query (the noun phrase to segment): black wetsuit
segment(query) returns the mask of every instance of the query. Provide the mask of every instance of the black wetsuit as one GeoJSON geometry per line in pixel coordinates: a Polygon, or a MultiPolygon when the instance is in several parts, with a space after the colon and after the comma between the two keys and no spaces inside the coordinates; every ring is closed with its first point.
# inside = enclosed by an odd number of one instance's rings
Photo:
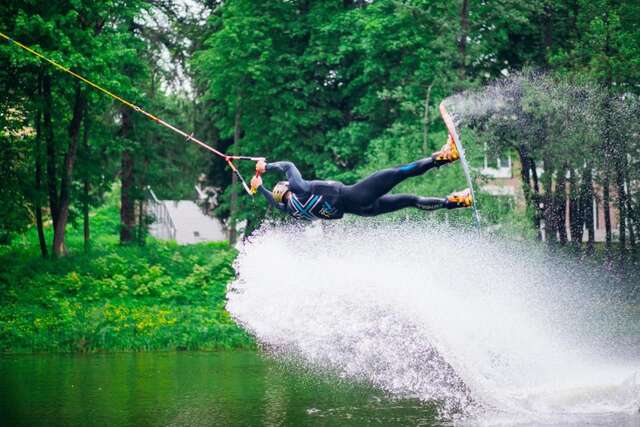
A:
{"type": "Polygon", "coordinates": [[[455,207],[449,205],[446,198],[432,198],[405,194],[391,195],[386,194],[395,186],[407,178],[422,175],[431,168],[441,166],[433,158],[426,158],[409,164],[379,171],[352,185],[345,185],[337,181],[304,180],[294,164],[286,161],[267,164],[266,170],[278,170],[286,174],[291,195],[286,203],[276,203],[270,191],[260,185],[259,190],[272,206],[299,219],[311,220],[320,219],[340,219],[346,213],[362,216],[373,216],[409,207],[427,210],[455,207]]]}

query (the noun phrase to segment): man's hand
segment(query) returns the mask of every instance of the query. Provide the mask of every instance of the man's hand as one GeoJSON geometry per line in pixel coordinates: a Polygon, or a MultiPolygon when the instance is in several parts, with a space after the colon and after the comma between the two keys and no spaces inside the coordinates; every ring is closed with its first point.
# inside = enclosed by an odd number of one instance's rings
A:
{"type": "Polygon", "coordinates": [[[253,176],[250,182],[251,186],[252,189],[256,189],[262,185],[262,180],[260,176],[253,176]]]}
{"type": "Polygon", "coordinates": [[[260,159],[262,160],[258,160],[256,164],[256,171],[258,174],[262,174],[266,172],[266,163],[264,159],[260,159]]]}

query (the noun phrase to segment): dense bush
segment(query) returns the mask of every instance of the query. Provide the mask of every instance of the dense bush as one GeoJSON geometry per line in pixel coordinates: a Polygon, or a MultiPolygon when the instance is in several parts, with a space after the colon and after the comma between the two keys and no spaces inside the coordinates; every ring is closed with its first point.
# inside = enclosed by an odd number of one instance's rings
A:
{"type": "Polygon", "coordinates": [[[0,350],[9,352],[32,351],[72,351],[242,348],[254,346],[252,339],[235,324],[224,307],[227,284],[235,275],[231,264],[237,252],[225,243],[217,243],[182,246],[150,239],[145,247],[117,245],[117,211],[113,208],[101,208],[94,216],[94,247],[90,253],[85,254],[73,249],[82,247],[79,237],[71,229],[69,257],[47,261],[39,257],[34,236],[26,235],[0,252],[0,350]]]}

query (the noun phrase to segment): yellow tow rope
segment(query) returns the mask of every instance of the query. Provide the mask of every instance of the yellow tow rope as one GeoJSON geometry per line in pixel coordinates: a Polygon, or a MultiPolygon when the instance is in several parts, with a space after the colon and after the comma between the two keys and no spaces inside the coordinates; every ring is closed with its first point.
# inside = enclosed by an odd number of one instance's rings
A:
{"type": "Polygon", "coordinates": [[[216,149],[185,132],[137,106],[131,102],[117,95],[77,73],[45,56],[31,48],[13,39],[0,31],[0,36],[24,50],[54,66],[56,68],[74,77],[134,110],[142,114],[148,118],[161,125],[186,138],[187,141],[191,141],[221,157],[226,161],[232,170],[239,178],[245,190],[251,195],[255,194],[256,189],[250,188],[231,160],[249,160],[253,161],[264,160],[264,157],[236,156],[226,154],[216,149]]]}

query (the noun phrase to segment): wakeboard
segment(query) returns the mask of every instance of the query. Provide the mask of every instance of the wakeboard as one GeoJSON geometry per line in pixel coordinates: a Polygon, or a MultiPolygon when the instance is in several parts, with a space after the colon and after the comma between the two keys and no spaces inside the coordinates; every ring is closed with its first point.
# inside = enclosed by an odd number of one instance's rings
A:
{"type": "Polygon", "coordinates": [[[439,107],[440,113],[447,127],[449,133],[456,144],[460,155],[460,162],[462,166],[464,174],[471,192],[472,200],[472,207],[474,223],[477,229],[480,230],[480,221],[476,202],[476,198],[474,190],[473,181],[470,173],[470,169],[467,161],[466,161],[464,148],[462,144],[454,122],[451,116],[446,109],[444,102],[442,102],[439,107]]]}

